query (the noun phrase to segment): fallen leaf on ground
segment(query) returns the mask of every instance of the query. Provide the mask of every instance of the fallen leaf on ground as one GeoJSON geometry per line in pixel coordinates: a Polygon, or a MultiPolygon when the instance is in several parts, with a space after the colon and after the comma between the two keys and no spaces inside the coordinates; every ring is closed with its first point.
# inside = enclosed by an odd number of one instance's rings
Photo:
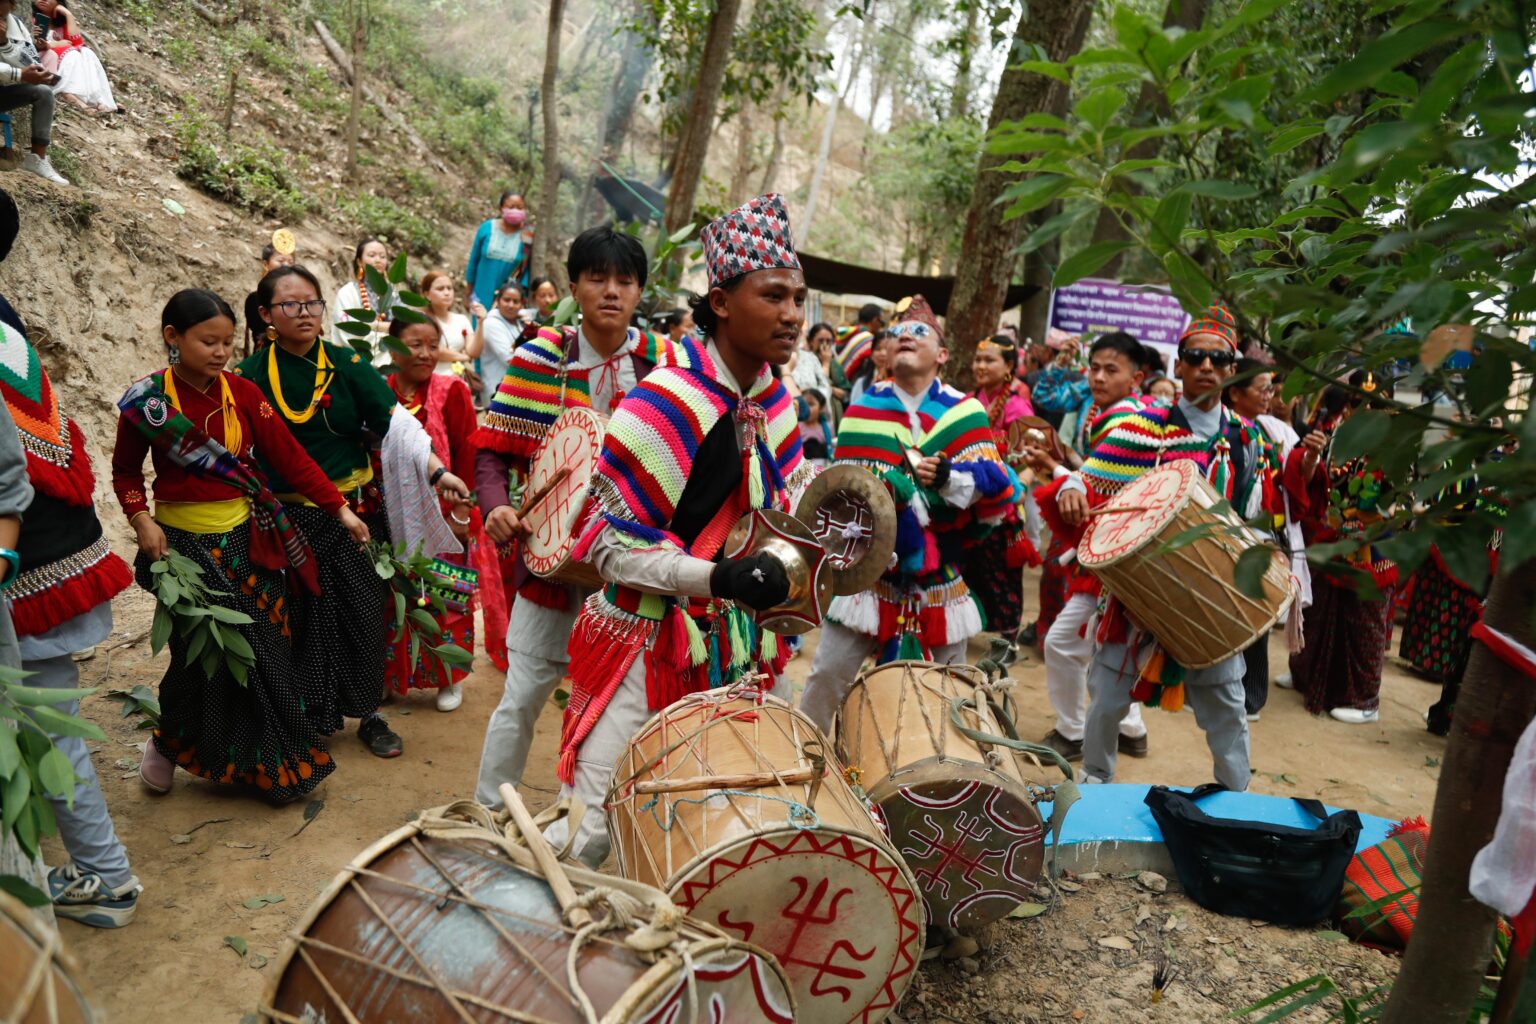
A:
{"type": "Polygon", "coordinates": [[[183,845],[191,843],[192,839],[191,835],[185,834],[178,835],[173,835],[170,841],[174,844],[179,845],[183,845]]]}
{"type": "Polygon", "coordinates": [[[1025,919],[1038,916],[1046,911],[1047,907],[1042,904],[1030,902],[1022,902],[1008,916],[1015,919],[1025,919]]]}
{"type": "Polygon", "coordinates": [[[1057,883],[1060,889],[1067,892],[1077,892],[1081,890],[1082,886],[1076,883],[1070,881],[1062,880],[1057,883]]]}
{"type": "Polygon", "coordinates": [[[1333,942],[1348,941],[1348,936],[1340,932],[1333,930],[1321,930],[1315,933],[1315,937],[1321,940],[1333,942]]]}
{"type": "Polygon", "coordinates": [[[1098,939],[1098,945],[1103,947],[1126,951],[1134,949],[1134,943],[1128,938],[1122,935],[1110,935],[1098,939]]]}
{"type": "Polygon", "coordinates": [[[225,936],[223,940],[224,945],[234,950],[239,956],[243,958],[247,955],[248,949],[248,944],[244,938],[236,936],[225,936]]]}

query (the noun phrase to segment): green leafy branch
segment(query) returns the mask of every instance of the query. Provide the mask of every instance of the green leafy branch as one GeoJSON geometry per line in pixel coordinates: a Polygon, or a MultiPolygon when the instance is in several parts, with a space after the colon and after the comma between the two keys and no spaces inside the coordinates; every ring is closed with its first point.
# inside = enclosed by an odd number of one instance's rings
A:
{"type": "MultiPolygon", "coordinates": [[[[370,360],[374,357],[367,338],[373,331],[372,323],[380,317],[412,323],[427,323],[428,300],[423,296],[404,287],[407,271],[407,254],[402,251],[384,275],[372,266],[364,266],[364,282],[369,290],[380,296],[378,310],[356,308],[342,310],[350,319],[337,323],[338,329],[349,336],[349,342],[360,355],[370,360]]],[[[397,338],[386,335],[380,341],[381,346],[392,355],[409,355],[409,349],[397,338]]]]}
{"type": "MultiPolygon", "coordinates": [[[[104,740],[106,735],[92,722],[60,711],[52,705],[81,699],[95,691],[89,688],[69,690],[26,686],[20,681],[32,673],[0,664],[0,834],[12,835],[29,858],[37,856],[41,838],[58,830],[49,797],[64,799],[71,807],[77,780],[68,756],[51,742],[54,735],[104,740]]],[[[0,888],[34,907],[48,903],[48,897],[19,878],[5,876],[0,877],[0,888]]]]}
{"type": "Polygon", "coordinates": [[[122,717],[128,718],[137,714],[143,716],[134,726],[139,730],[150,730],[158,727],[162,708],[152,689],[144,684],[137,684],[130,690],[114,690],[104,694],[104,698],[119,701],[122,706],[122,717]]]}
{"type": "Polygon", "coordinates": [[[153,590],[157,600],[150,636],[152,651],[157,654],[163,649],[174,631],[187,641],[186,662],[197,664],[210,681],[223,666],[241,686],[247,685],[250,670],[255,664],[255,652],[237,627],[254,621],[246,614],[218,603],[215,598],[228,595],[224,592],[211,590],[202,579],[204,569],[194,561],[168,547],[165,558],[154,561],[150,567],[153,590]]]}
{"type": "Polygon", "coordinates": [[[407,553],[404,548],[379,541],[370,541],[366,547],[377,574],[390,584],[393,604],[392,627],[395,635],[408,637],[410,663],[414,664],[422,652],[435,661],[446,677],[451,667],[467,667],[473,661],[473,655],[445,638],[445,633],[429,609],[442,613],[446,604],[424,582],[432,570],[434,560],[422,554],[419,542],[414,551],[407,553]]]}

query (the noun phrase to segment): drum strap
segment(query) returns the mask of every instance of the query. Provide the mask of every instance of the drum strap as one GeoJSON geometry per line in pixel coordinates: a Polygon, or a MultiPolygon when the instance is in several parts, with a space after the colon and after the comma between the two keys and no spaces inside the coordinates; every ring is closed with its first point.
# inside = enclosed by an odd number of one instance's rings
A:
{"type": "Polygon", "coordinates": [[[951,725],[964,736],[977,742],[1029,755],[1039,761],[1051,761],[1064,773],[1065,779],[1053,787],[1051,812],[1047,821],[1051,834],[1050,877],[1057,877],[1057,857],[1061,832],[1067,813],[1079,797],[1075,774],[1069,763],[1056,751],[1048,746],[1021,740],[1010,716],[1000,707],[994,705],[991,709],[1008,736],[998,736],[982,732],[967,725],[962,715],[964,708],[975,708],[978,696],[952,698],[950,715],[951,725]]]}

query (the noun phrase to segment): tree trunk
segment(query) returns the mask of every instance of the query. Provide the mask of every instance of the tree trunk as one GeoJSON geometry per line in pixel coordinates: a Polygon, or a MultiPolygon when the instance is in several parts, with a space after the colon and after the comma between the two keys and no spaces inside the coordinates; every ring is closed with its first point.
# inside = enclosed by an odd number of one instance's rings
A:
{"type": "MultiPolygon", "coordinates": [[[[1434,837],[1425,863],[1417,921],[1380,1024],[1464,1024],[1489,962],[1498,914],[1473,899],[1467,890],[1473,856],[1491,840],[1500,813],[1504,782],[1516,743],[1536,712],[1536,687],[1516,674],[1482,644],[1475,643],[1460,689],[1433,808],[1434,837]]],[[[1531,625],[1536,599],[1536,562],[1500,574],[1492,583],[1482,621],[1528,647],[1536,646],[1531,625]]]]}
{"type": "Polygon", "coordinates": [[[741,204],[751,197],[746,194],[749,187],[748,179],[755,167],[752,161],[753,117],[757,110],[749,107],[742,110],[736,120],[736,149],[731,176],[727,189],[728,202],[733,206],[741,204]]]}
{"type": "Polygon", "coordinates": [[[781,86],[780,94],[776,99],[773,106],[774,114],[774,124],[773,139],[758,192],[763,195],[772,191],[785,145],[785,125],[787,115],[781,86]]]}
{"type": "Polygon", "coordinates": [[[357,155],[360,124],[360,111],[363,95],[363,68],[362,59],[365,27],[364,22],[363,0],[353,0],[351,5],[353,18],[351,65],[351,90],[349,111],[346,131],[347,135],[347,149],[345,175],[349,182],[357,183],[357,155]]]}
{"type": "MultiPolygon", "coordinates": [[[[1203,21],[1209,0],[1169,0],[1163,23],[1164,29],[1176,27],[1189,31],[1197,29],[1203,21]]],[[[1135,118],[1138,122],[1152,120],[1167,114],[1160,92],[1150,82],[1143,82],[1137,103],[1135,118]]],[[[1128,233],[1110,208],[1104,207],[1100,211],[1091,242],[1128,240],[1128,233]]],[[[1120,158],[1126,160],[1156,158],[1163,140],[1145,139],[1126,149],[1120,158]]],[[[1123,263],[1125,253],[1118,253],[1097,274],[1104,277],[1116,277],[1123,263]]],[[[1126,188],[1135,188],[1127,181],[1126,188]]]]}
{"type": "Polygon", "coordinates": [[[714,127],[716,108],[722,87],[732,39],[742,0],[718,0],[707,34],[689,113],[679,140],[677,160],[667,199],[665,230],[669,236],[692,221],[698,188],[714,127]]]}
{"type": "MultiPolygon", "coordinates": [[[[805,209],[800,221],[795,227],[796,244],[804,245],[808,242],[813,224],[825,172],[834,138],[838,112],[846,94],[851,92],[858,76],[866,47],[859,39],[852,39],[849,45],[849,70],[847,83],[841,90],[835,91],[828,106],[825,122],[809,186],[805,209]]],[[[866,13],[866,18],[873,16],[866,13]]]]}
{"type": "MultiPolygon", "coordinates": [[[[997,170],[998,165],[1018,157],[983,154],[966,219],[960,250],[962,255],[946,317],[947,334],[951,341],[951,360],[967,367],[976,342],[992,333],[997,327],[1017,259],[1014,254],[1030,221],[1025,217],[1003,222],[1004,207],[995,202],[1005,187],[1015,179],[1013,174],[997,170]]],[[[1016,54],[1040,48],[1046,60],[1064,61],[1080,50],[1093,8],[1092,0],[1031,0],[1021,14],[1013,39],[1009,66],[1004,70],[989,118],[989,131],[1003,121],[1017,119],[1035,111],[1063,115],[1069,99],[1066,85],[1050,77],[1018,69],[1016,54]]]]}
{"type": "MultiPolygon", "coordinates": [[[[969,117],[969,102],[972,85],[971,78],[974,52],[977,44],[977,28],[981,3],[977,0],[967,0],[966,20],[960,48],[955,80],[950,97],[949,120],[959,120],[969,117]]],[[[893,104],[893,122],[895,112],[893,104]]]]}
{"type": "Polygon", "coordinates": [[[551,258],[557,228],[560,173],[558,142],[559,131],[557,85],[563,16],[566,0],[549,0],[546,50],[541,85],[543,128],[542,153],[542,180],[534,242],[533,271],[561,282],[563,278],[556,261],[551,258]]]}

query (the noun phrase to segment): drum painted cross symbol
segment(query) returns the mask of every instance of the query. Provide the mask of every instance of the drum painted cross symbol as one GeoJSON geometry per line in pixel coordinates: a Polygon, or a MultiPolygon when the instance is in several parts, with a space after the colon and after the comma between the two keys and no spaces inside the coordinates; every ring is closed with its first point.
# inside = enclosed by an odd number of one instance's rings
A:
{"type": "Polygon", "coordinates": [[[529,513],[527,519],[531,532],[524,545],[524,559],[529,569],[538,575],[549,576],[560,569],[579,539],[577,518],[584,507],[604,434],[604,421],[588,409],[572,408],[563,413],[536,453],[528,485],[530,493],[535,493],[562,469],[570,471],[529,513]]]}
{"type": "Polygon", "coordinates": [[[793,928],[782,949],[775,951],[781,963],[809,967],[815,971],[810,983],[811,995],[836,995],[845,1003],[852,997],[852,989],[832,984],[823,988],[822,982],[825,977],[861,982],[866,976],[866,972],[851,965],[840,965],[835,962],[840,953],[846,953],[852,960],[862,962],[871,960],[879,946],[871,946],[867,952],[860,953],[849,941],[840,939],[833,942],[820,961],[808,960],[794,955],[799,948],[802,934],[810,925],[829,926],[838,922],[838,903],[853,890],[846,888],[837,890],[832,896],[824,912],[820,909],[830,886],[829,879],[822,878],[812,887],[808,879],[798,876],[790,879],[799,892],[780,912],[781,917],[794,922],[793,928]],[[797,909],[796,905],[808,896],[804,909],[797,909]]]}
{"type": "Polygon", "coordinates": [[[953,836],[927,815],[923,816],[924,826],[932,830],[932,836],[914,829],[909,834],[912,839],[926,846],[923,850],[904,846],[901,851],[913,868],[915,878],[921,882],[926,881],[941,892],[943,898],[950,899],[950,878],[945,875],[954,864],[960,868],[959,878],[977,889],[984,888],[973,876],[977,872],[996,878],[998,873],[984,863],[989,859],[1006,857],[1010,850],[988,848],[982,844],[993,831],[980,817],[961,813],[954,820],[953,836]],[[938,862],[931,864],[923,862],[936,856],[938,862]],[[977,851],[974,857],[966,855],[973,850],[977,851]]]}
{"type": "MultiPolygon", "coordinates": [[[[590,446],[583,440],[568,432],[557,438],[553,438],[554,467],[570,466],[573,471],[556,486],[540,507],[536,516],[539,521],[535,531],[541,543],[553,545],[559,541],[556,532],[572,513],[572,504],[580,497],[584,498],[590,475],[590,446]]],[[[543,480],[535,480],[535,486],[542,484],[543,480]]]]}

